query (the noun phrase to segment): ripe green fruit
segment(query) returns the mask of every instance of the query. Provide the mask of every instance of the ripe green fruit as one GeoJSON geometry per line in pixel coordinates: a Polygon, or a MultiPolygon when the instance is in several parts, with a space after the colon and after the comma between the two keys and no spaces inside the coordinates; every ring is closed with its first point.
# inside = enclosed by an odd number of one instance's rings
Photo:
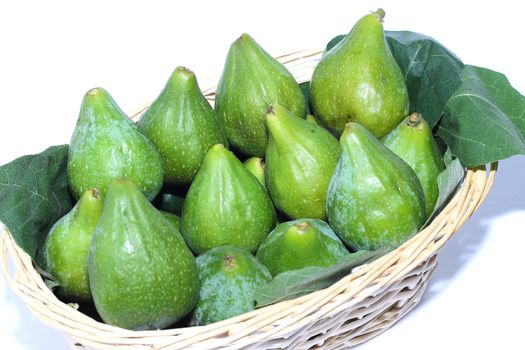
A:
{"type": "Polygon", "coordinates": [[[342,133],[346,123],[350,121],[357,122],[365,127],[377,137],[382,137],[395,128],[408,113],[408,94],[402,73],[391,52],[385,37],[382,23],[384,15],[384,11],[380,9],[375,12],[362,17],[343,40],[325,54],[314,71],[311,81],[310,100],[314,114],[321,123],[338,136],[342,133]]]}
{"type": "Polygon", "coordinates": [[[94,88],[86,93],[83,100],[80,113],[69,147],[67,171],[70,188],[75,198],[79,198],[85,191],[95,188],[104,196],[111,181],[116,178],[126,177],[134,183],[148,199],[152,200],[160,190],[162,185],[164,176],[162,162],[160,155],[151,141],[146,138],[116,104],[107,91],[101,88],[94,88]]]}
{"type": "Polygon", "coordinates": [[[293,221],[282,223],[275,228],[262,243],[256,255],[257,259],[264,265],[265,265],[273,276],[285,271],[299,269],[310,266],[328,267],[336,264],[349,254],[348,250],[343,243],[332,230],[328,224],[323,221],[315,219],[301,219],[293,221]]]}
{"type": "Polygon", "coordinates": [[[251,311],[255,308],[255,292],[258,287],[270,281],[272,277],[268,270],[247,251],[243,249],[227,246],[222,246],[213,249],[197,257],[197,263],[201,285],[200,298],[191,316],[190,325],[204,325],[233,317],[251,311]]]}
{"type": "Polygon", "coordinates": [[[169,212],[164,211],[160,211],[164,217],[168,219],[175,227],[180,234],[180,224],[181,218],[178,216],[169,212]]]}
{"type": "Polygon", "coordinates": [[[254,252],[273,227],[276,219],[274,207],[267,193],[259,182],[243,165],[235,156],[222,145],[215,145],[208,152],[188,192],[183,208],[181,227],[185,240],[194,253],[201,254],[217,246],[228,245],[243,248],[249,251],[254,252]]]}
{"type": "Polygon", "coordinates": [[[198,85],[195,74],[191,71],[183,67],[178,67],[174,71],[160,94],[140,119],[139,128],[155,145],[161,154],[164,163],[166,183],[181,184],[190,183],[196,174],[205,155],[211,146],[218,143],[229,144],[223,133],[215,112],[203,95],[198,85]]]}
{"type": "Polygon", "coordinates": [[[338,141],[327,131],[318,125],[297,117],[280,105],[272,105],[268,111],[266,118],[267,129],[270,135],[265,159],[266,163],[265,174],[268,191],[277,208],[291,218],[315,218],[322,219],[326,218],[326,194],[330,180],[339,159],[340,149],[338,141]]]}
{"type": "Polygon", "coordinates": [[[144,197],[134,184],[125,179],[117,179],[110,184],[106,198],[103,212],[92,240],[89,255],[89,274],[91,288],[96,309],[104,321],[111,325],[134,330],[159,329],[169,326],[190,312],[197,301],[199,290],[198,274],[195,259],[173,224],[144,197]]]}
{"type": "Polygon", "coordinates": [[[361,125],[351,122],[347,126],[340,140],[342,151],[341,157],[329,186],[327,197],[327,212],[330,225],[344,242],[356,250],[374,250],[386,245],[399,246],[420,228],[425,219],[425,201],[422,187],[415,173],[405,162],[386,147],[361,125]]]}
{"type": "Polygon", "coordinates": [[[265,114],[270,104],[277,103],[289,109],[297,116],[305,117],[306,105],[304,97],[295,79],[285,67],[266,52],[247,34],[243,34],[231,45],[216,93],[216,108],[219,118],[223,124],[226,135],[232,147],[247,155],[264,157],[268,135],[265,126],[265,114]]]}
{"type": "Polygon", "coordinates": [[[248,171],[255,176],[258,180],[263,186],[266,190],[265,175],[264,176],[265,167],[265,163],[263,158],[257,157],[252,157],[248,159],[243,163],[243,164],[248,171]]]}
{"type": "Polygon", "coordinates": [[[305,120],[315,124],[316,124],[320,125],[319,124],[316,119],[315,116],[314,116],[310,114],[307,115],[305,120]]]}
{"type": "Polygon", "coordinates": [[[43,247],[43,254],[46,270],[58,280],[60,294],[75,301],[92,301],[88,273],[88,255],[91,239],[94,233],[103,208],[103,203],[99,193],[94,188],[85,192],[72,210],[54,224],[49,233],[43,247]]]}
{"type": "Polygon", "coordinates": [[[432,213],[439,195],[438,180],[438,176],[445,168],[441,152],[433,136],[431,128],[419,113],[413,113],[403,121],[391,132],[383,139],[383,143],[390,149],[400,157],[414,170],[420,181],[425,195],[426,207],[426,217],[428,218],[432,213]]]}

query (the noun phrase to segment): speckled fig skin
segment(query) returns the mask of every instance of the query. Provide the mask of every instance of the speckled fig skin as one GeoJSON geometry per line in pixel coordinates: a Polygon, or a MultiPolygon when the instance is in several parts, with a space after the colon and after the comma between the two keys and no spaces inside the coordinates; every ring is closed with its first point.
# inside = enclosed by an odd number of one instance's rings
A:
{"type": "Polygon", "coordinates": [[[442,154],[433,136],[431,128],[419,113],[413,113],[402,121],[398,126],[383,139],[383,143],[390,149],[400,157],[414,170],[420,181],[425,195],[426,205],[426,217],[428,218],[432,213],[439,194],[438,181],[438,176],[445,168],[442,154]]]}
{"type": "Polygon", "coordinates": [[[398,246],[404,242],[421,227],[425,219],[425,201],[422,187],[415,173],[405,162],[386,147],[361,125],[349,122],[340,139],[342,154],[329,186],[327,197],[327,212],[330,225],[339,237],[349,246],[356,250],[373,250],[385,246],[398,246]]]}
{"type": "Polygon", "coordinates": [[[268,235],[259,248],[256,255],[257,259],[264,265],[265,265],[273,276],[286,271],[304,268],[310,266],[328,267],[336,264],[349,254],[348,250],[326,222],[315,219],[298,219],[300,220],[291,221],[280,224],[268,235]]]}
{"type": "Polygon", "coordinates": [[[87,189],[96,188],[104,196],[111,181],[117,178],[126,177],[136,185],[148,199],[152,200],[160,190],[163,182],[164,172],[160,155],[151,141],[139,131],[135,124],[124,114],[104,88],[94,88],[85,94],[76,126],[69,145],[67,170],[69,185],[74,197],[78,199],[87,189]]]}
{"type": "Polygon", "coordinates": [[[265,125],[265,114],[270,104],[277,103],[287,108],[298,116],[304,118],[306,111],[306,102],[297,82],[287,69],[265,51],[247,34],[243,34],[230,47],[221,78],[217,88],[216,97],[216,108],[219,118],[222,122],[227,137],[233,148],[247,155],[264,157],[268,136],[265,125]]]}
{"type": "Polygon", "coordinates": [[[196,326],[205,325],[226,319],[254,310],[255,306],[255,292],[258,287],[270,281],[272,277],[270,273],[257,259],[246,250],[229,246],[222,246],[213,249],[197,257],[197,263],[201,285],[200,298],[190,317],[190,326],[196,326]]]}
{"type": "Polygon", "coordinates": [[[337,136],[341,135],[346,123],[350,121],[357,122],[364,126],[377,137],[382,137],[395,128],[408,113],[408,94],[402,73],[391,52],[385,37],[382,23],[384,16],[384,11],[380,9],[375,12],[364,16],[356,23],[348,35],[339,43],[323,56],[312,76],[310,87],[310,100],[314,115],[320,122],[337,136]]]}
{"type": "Polygon", "coordinates": [[[163,329],[169,326],[189,313],[197,301],[199,290],[198,274],[195,259],[179,233],[171,222],[148,201],[130,181],[123,179],[117,179],[110,184],[106,198],[103,212],[92,240],[89,255],[89,273],[91,288],[96,309],[104,321],[111,325],[133,330],[163,329]]]}
{"type": "Polygon", "coordinates": [[[255,176],[258,180],[263,186],[266,190],[265,175],[264,176],[265,168],[265,163],[263,158],[257,157],[252,157],[248,159],[243,163],[243,164],[248,171],[255,176]]]}
{"type": "Polygon", "coordinates": [[[188,245],[194,253],[200,254],[218,246],[229,245],[245,249],[254,253],[262,241],[275,226],[276,218],[275,210],[269,196],[257,179],[243,165],[234,154],[219,144],[212,147],[208,152],[189,190],[184,202],[181,225],[182,233],[188,245]]]}
{"type": "Polygon", "coordinates": [[[178,66],[173,72],[161,93],[142,116],[138,125],[140,130],[155,144],[163,159],[165,171],[165,181],[172,184],[187,184],[191,182],[196,174],[205,155],[211,146],[218,143],[228,145],[228,141],[223,133],[215,112],[200,90],[194,73],[186,68],[178,66]]]}
{"type": "Polygon", "coordinates": [[[43,247],[43,254],[46,270],[58,280],[60,294],[71,300],[88,302],[92,300],[89,282],[88,269],[88,254],[91,240],[103,209],[102,198],[96,189],[90,189],[84,193],[73,209],[54,224],[49,233],[43,247]]]}
{"type": "Polygon", "coordinates": [[[305,218],[326,219],[326,194],[330,180],[339,159],[340,149],[339,143],[328,131],[316,124],[297,117],[280,105],[272,105],[268,111],[266,118],[267,128],[270,134],[265,159],[266,163],[265,172],[266,184],[271,197],[276,207],[292,219],[305,218]]]}
{"type": "Polygon", "coordinates": [[[170,221],[175,227],[180,234],[180,223],[181,219],[179,216],[169,212],[163,211],[161,210],[162,215],[170,221]]]}
{"type": "Polygon", "coordinates": [[[314,115],[308,114],[305,119],[306,121],[319,125],[319,124],[316,119],[314,115]]]}

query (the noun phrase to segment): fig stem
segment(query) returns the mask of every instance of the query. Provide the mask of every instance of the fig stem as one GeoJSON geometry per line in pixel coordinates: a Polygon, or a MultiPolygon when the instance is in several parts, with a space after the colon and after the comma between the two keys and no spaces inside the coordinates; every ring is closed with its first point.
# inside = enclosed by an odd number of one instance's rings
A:
{"type": "Polygon", "coordinates": [[[375,14],[379,21],[383,22],[384,20],[385,15],[385,11],[381,8],[379,8],[374,12],[372,13],[375,14]]]}
{"type": "Polygon", "coordinates": [[[226,268],[231,267],[234,265],[235,261],[234,257],[230,255],[225,255],[223,259],[224,265],[226,268]]]}
{"type": "Polygon", "coordinates": [[[91,192],[92,197],[96,198],[97,200],[100,196],[100,194],[98,190],[96,189],[92,189],[90,190],[91,192]]]}
{"type": "Polygon", "coordinates": [[[408,118],[407,123],[409,127],[415,127],[419,126],[422,120],[422,117],[420,113],[414,112],[408,118]]]}
{"type": "Polygon", "coordinates": [[[86,93],[90,96],[93,96],[97,94],[99,89],[97,88],[93,88],[91,89],[86,93]]]}

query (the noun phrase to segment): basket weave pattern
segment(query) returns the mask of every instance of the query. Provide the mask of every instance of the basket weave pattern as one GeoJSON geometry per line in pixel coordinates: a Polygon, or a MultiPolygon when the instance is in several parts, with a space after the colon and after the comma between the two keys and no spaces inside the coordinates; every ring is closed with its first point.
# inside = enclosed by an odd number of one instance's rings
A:
{"type": "MultiPolygon", "coordinates": [[[[156,350],[201,349],[344,349],[370,339],[388,328],[418,304],[437,263],[437,254],[446,242],[473,213],[485,198],[493,182],[497,167],[495,162],[489,169],[482,167],[467,170],[465,178],[460,188],[446,206],[428,226],[400,247],[371,263],[358,267],[350,274],[326,289],[309,294],[299,298],[270,305],[236,317],[206,326],[153,331],[129,331],[98,322],[76,310],[73,306],[60,302],[45,284],[28,255],[19,248],[7,230],[0,237],[0,263],[9,285],[39,319],[64,333],[74,349],[152,349],[156,350]],[[9,259],[13,263],[10,270],[9,259]]],[[[321,55],[319,51],[303,51],[279,57],[300,83],[309,79],[321,55]]],[[[211,102],[214,98],[215,86],[203,91],[211,102]]]]}

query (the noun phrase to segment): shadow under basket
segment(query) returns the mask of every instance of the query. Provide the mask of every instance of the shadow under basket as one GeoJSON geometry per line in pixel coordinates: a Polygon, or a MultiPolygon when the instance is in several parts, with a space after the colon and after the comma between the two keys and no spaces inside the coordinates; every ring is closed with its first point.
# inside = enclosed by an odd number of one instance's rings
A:
{"type": "MultiPolygon", "coordinates": [[[[0,262],[9,285],[39,319],[64,333],[73,349],[153,349],[157,350],[198,349],[345,349],[356,345],[376,336],[393,325],[409,311],[419,303],[437,263],[437,254],[447,241],[477,209],[490,190],[497,168],[497,162],[485,167],[467,169],[465,178],[457,191],[447,204],[428,226],[401,246],[375,261],[361,266],[328,288],[294,299],[267,306],[233,318],[205,326],[152,331],[130,331],[101,323],[78,311],[73,307],[59,300],[46,285],[28,255],[16,245],[11,234],[7,231],[0,235],[0,262]],[[13,269],[7,268],[10,257],[13,269]]],[[[303,51],[277,57],[289,69],[299,82],[308,81],[321,55],[320,51],[303,51]]],[[[204,91],[207,98],[213,102],[215,86],[204,91]]],[[[138,118],[143,109],[133,117],[138,118]]]]}

